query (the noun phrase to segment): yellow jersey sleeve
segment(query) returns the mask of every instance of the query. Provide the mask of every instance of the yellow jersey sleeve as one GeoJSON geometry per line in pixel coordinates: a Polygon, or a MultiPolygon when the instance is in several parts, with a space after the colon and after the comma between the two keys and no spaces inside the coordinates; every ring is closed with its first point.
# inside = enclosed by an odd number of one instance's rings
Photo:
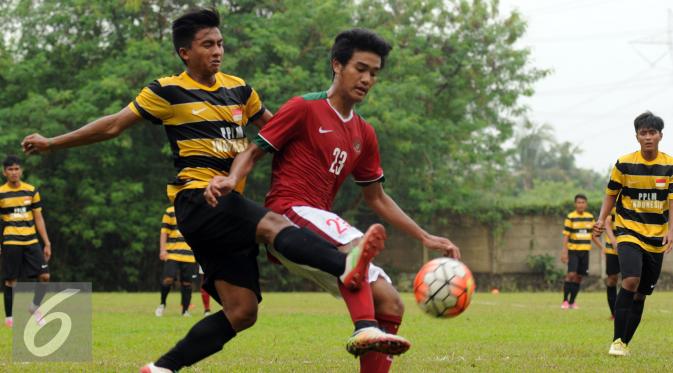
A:
{"type": "Polygon", "coordinates": [[[165,213],[162,218],[162,220],[161,233],[170,234],[171,230],[171,220],[170,216],[166,213],[165,213]]]}
{"type": "Polygon", "coordinates": [[[31,203],[31,209],[34,211],[41,211],[42,207],[41,201],[41,197],[39,191],[36,190],[33,196],[31,203]]]}
{"type": "Polygon", "coordinates": [[[610,180],[607,186],[606,190],[606,194],[614,196],[618,195],[622,188],[624,178],[624,174],[619,170],[619,164],[620,166],[619,160],[613,168],[611,173],[610,180]]]}
{"type": "Polygon", "coordinates": [[[246,102],[245,107],[246,116],[249,118],[249,123],[259,118],[263,114],[265,109],[262,104],[260,97],[254,89],[250,88],[251,92],[246,102]]]}
{"type": "Polygon", "coordinates": [[[168,101],[161,96],[161,87],[157,80],[144,87],[138,95],[127,107],[137,115],[156,124],[161,124],[173,115],[173,107],[168,101]]]}
{"type": "Polygon", "coordinates": [[[564,236],[568,236],[571,234],[572,224],[571,220],[567,217],[566,218],[564,221],[564,227],[563,232],[562,232],[564,236]]]}

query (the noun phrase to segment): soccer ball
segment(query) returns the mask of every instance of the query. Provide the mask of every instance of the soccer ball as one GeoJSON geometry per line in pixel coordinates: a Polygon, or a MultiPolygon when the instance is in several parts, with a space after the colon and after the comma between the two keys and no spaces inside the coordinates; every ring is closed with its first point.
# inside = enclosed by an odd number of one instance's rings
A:
{"type": "Polygon", "coordinates": [[[469,305],[476,286],[471,272],[467,266],[458,260],[447,258],[437,258],[426,263],[419,271],[414,280],[414,292],[416,301],[422,310],[428,314],[437,317],[454,317],[462,313],[469,305]]]}

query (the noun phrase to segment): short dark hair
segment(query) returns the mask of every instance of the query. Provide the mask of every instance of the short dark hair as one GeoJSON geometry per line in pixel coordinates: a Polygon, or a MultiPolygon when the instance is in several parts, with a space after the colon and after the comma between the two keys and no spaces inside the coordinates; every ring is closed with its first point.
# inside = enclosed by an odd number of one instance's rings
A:
{"type": "Polygon", "coordinates": [[[581,194],[576,194],[574,198],[575,203],[578,199],[581,199],[587,201],[589,200],[587,199],[586,195],[579,193],[581,194]]]}
{"type": "Polygon", "coordinates": [[[341,65],[346,65],[355,51],[363,51],[372,52],[378,55],[381,59],[381,68],[384,67],[386,58],[392,48],[390,44],[377,34],[370,30],[358,28],[354,28],[349,30],[344,31],[337,35],[331,50],[331,61],[336,59],[341,65]]]}
{"type": "Polygon", "coordinates": [[[21,166],[22,164],[21,159],[18,157],[14,155],[7,155],[3,162],[3,169],[5,169],[11,166],[16,165],[21,166]]]}
{"type": "Polygon", "coordinates": [[[646,111],[635,118],[634,123],[635,131],[637,132],[641,129],[654,129],[660,132],[664,129],[664,121],[659,117],[655,115],[649,111],[646,111]]]}
{"type": "Polygon", "coordinates": [[[172,22],[172,33],[173,43],[176,53],[179,53],[180,48],[189,49],[196,33],[205,28],[210,28],[219,27],[220,23],[219,13],[214,9],[199,8],[190,11],[182,15],[172,22]]]}

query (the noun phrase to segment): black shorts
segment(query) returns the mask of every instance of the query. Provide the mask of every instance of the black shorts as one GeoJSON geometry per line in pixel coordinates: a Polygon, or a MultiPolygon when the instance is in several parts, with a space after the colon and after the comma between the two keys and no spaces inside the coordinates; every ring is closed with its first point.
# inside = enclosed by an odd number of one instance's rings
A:
{"type": "Polygon", "coordinates": [[[615,275],[620,273],[620,268],[619,259],[617,254],[605,254],[606,262],[606,275],[610,276],[611,275],[615,275]]]}
{"type": "Polygon", "coordinates": [[[49,273],[48,265],[44,257],[44,252],[42,247],[38,244],[24,246],[16,245],[3,245],[1,249],[2,273],[3,280],[15,280],[23,277],[34,278],[44,273],[49,273]]]}
{"type": "Polygon", "coordinates": [[[179,192],[174,203],[178,227],[194,253],[196,259],[203,269],[204,275],[203,287],[217,302],[221,303],[214,286],[215,280],[223,280],[233,285],[252,290],[260,303],[262,298],[259,283],[259,273],[257,261],[259,250],[256,240],[256,231],[258,223],[269,211],[263,207],[245,198],[236,192],[232,192],[218,199],[218,205],[214,208],[207,204],[203,195],[204,189],[189,189],[179,192]]]}
{"type": "Polygon", "coordinates": [[[664,254],[662,253],[654,253],[646,251],[636,244],[628,242],[623,242],[618,244],[618,254],[621,271],[622,279],[630,277],[640,277],[640,283],[637,292],[646,295],[652,294],[661,272],[664,254]]]}
{"type": "Polygon", "coordinates": [[[577,275],[585,276],[588,274],[589,262],[589,250],[568,250],[568,267],[567,272],[569,273],[573,272],[579,274],[577,275]]]}
{"type": "Polygon", "coordinates": [[[175,279],[179,278],[181,282],[195,282],[197,277],[198,264],[168,259],[164,264],[163,271],[163,278],[169,277],[175,279]]]}

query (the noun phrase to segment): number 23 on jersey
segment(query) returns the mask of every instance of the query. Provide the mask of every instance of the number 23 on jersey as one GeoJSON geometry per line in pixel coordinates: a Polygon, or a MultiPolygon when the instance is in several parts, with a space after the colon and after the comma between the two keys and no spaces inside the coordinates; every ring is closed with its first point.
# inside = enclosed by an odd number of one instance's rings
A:
{"type": "Polygon", "coordinates": [[[337,147],[333,151],[334,160],[331,164],[329,171],[330,172],[336,175],[339,175],[343,168],[348,155],[346,151],[341,149],[337,147]]]}

